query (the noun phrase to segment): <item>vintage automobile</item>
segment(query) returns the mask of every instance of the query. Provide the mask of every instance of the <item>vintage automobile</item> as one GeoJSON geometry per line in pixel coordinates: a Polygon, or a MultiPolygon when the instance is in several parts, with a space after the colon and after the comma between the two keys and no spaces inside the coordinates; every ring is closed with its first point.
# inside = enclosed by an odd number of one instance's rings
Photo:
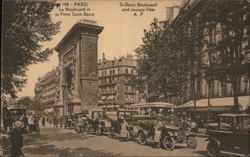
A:
{"type": "Polygon", "coordinates": [[[75,128],[75,119],[74,115],[67,115],[69,116],[65,116],[64,128],[72,128],[70,129],[75,128]]]}
{"type": "Polygon", "coordinates": [[[217,127],[213,129],[209,129],[207,133],[209,136],[207,140],[208,142],[206,150],[208,156],[222,156],[223,154],[227,154],[235,156],[249,156],[250,154],[249,148],[250,124],[250,115],[248,114],[231,114],[227,113],[229,114],[223,114],[219,115],[219,121],[217,127]]]}
{"type": "Polygon", "coordinates": [[[8,106],[9,114],[11,118],[13,121],[13,127],[16,128],[14,127],[18,127],[20,128],[22,133],[27,133],[27,131],[24,120],[24,116],[26,116],[27,112],[27,106],[16,103],[14,103],[9,105],[8,106]]]}
{"type": "MultiPolygon", "coordinates": [[[[192,149],[196,148],[197,144],[196,138],[194,133],[190,131],[190,129],[187,124],[186,126],[183,125],[176,125],[177,123],[173,121],[177,121],[175,120],[170,120],[162,119],[161,135],[160,140],[161,146],[162,146],[167,150],[173,150],[175,146],[176,143],[186,143],[188,148],[192,148],[192,149]]],[[[155,130],[156,120],[152,121],[153,120],[146,122],[142,123],[138,134],[139,134],[139,143],[141,144],[145,144],[148,142],[158,142],[160,141],[155,141],[154,137],[155,135],[155,130]]]]}
{"type": "Polygon", "coordinates": [[[109,131],[108,136],[112,138],[113,137],[119,137],[120,135],[121,130],[121,126],[123,122],[123,120],[126,120],[127,124],[128,122],[127,133],[126,139],[127,141],[129,140],[137,137],[139,128],[138,127],[137,120],[136,122],[135,116],[139,114],[138,113],[137,111],[122,110],[123,109],[119,110],[116,113],[117,116],[116,119],[112,120],[111,123],[111,127],[109,131]]]}
{"type": "Polygon", "coordinates": [[[106,115],[105,111],[101,110],[95,110],[97,111],[92,111],[91,116],[91,117],[88,121],[87,125],[86,132],[95,132],[98,136],[102,134],[108,134],[111,127],[111,123],[112,119],[106,115]]]}
{"type": "Polygon", "coordinates": [[[76,113],[75,116],[75,123],[74,127],[75,125],[75,130],[78,134],[81,133],[85,132],[87,129],[88,119],[89,121],[88,116],[88,111],[84,111],[86,112],[76,113]]]}

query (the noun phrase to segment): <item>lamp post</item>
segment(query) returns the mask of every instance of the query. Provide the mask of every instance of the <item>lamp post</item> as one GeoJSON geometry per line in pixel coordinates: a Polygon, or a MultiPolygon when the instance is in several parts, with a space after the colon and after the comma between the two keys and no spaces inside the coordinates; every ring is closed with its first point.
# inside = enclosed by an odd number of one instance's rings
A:
{"type": "Polygon", "coordinates": [[[208,123],[210,119],[209,115],[210,117],[210,109],[211,103],[210,105],[211,91],[211,86],[213,78],[210,76],[209,75],[207,79],[208,87],[208,104],[207,117],[207,121],[208,123]]]}

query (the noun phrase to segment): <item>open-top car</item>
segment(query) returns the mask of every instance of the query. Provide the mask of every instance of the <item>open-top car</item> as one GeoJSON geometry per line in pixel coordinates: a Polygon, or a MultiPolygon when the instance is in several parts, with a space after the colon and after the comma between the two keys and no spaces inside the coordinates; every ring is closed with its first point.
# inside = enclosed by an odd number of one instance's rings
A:
{"type": "Polygon", "coordinates": [[[125,119],[128,124],[127,128],[126,129],[127,131],[126,136],[126,140],[130,140],[132,138],[136,138],[139,129],[137,124],[136,124],[137,122],[135,118],[135,116],[139,113],[136,111],[131,111],[127,110],[123,109],[125,110],[118,110],[116,114],[118,114],[117,115],[116,119],[112,120],[111,125],[111,127],[109,131],[109,137],[113,137],[115,136],[119,137],[120,136],[121,128],[123,122],[125,119]]]}
{"type": "Polygon", "coordinates": [[[83,111],[85,112],[77,113],[75,115],[75,131],[78,133],[82,133],[86,131],[87,129],[88,119],[87,114],[88,116],[88,111],[83,111]]]}
{"type": "Polygon", "coordinates": [[[159,130],[161,131],[160,136],[160,140],[155,139],[154,137],[156,136],[155,131],[155,126],[157,125],[157,121],[156,120],[150,121],[144,121],[144,123],[142,123],[138,134],[139,134],[139,143],[141,144],[145,144],[148,142],[160,142],[160,145],[164,147],[167,150],[173,150],[175,146],[176,143],[186,143],[188,147],[193,149],[196,148],[197,144],[196,138],[194,133],[191,133],[189,128],[181,126],[178,126],[172,125],[163,120],[161,120],[162,122],[162,126],[159,130]]]}
{"type": "Polygon", "coordinates": [[[87,132],[95,132],[98,136],[104,133],[109,133],[109,130],[111,126],[111,123],[112,119],[106,115],[105,111],[101,110],[95,110],[97,111],[92,111],[91,115],[91,119],[88,120],[88,123],[87,132]]]}
{"type": "Polygon", "coordinates": [[[169,150],[173,150],[175,146],[175,144],[180,143],[186,143],[188,148],[195,149],[197,146],[197,141],[195,137],[195,133],[191,132],[189,127],[184,125],[178,126],[168,125],[164,125],[164,126],[162,129],[162,138],[163,136],[162,142],[165,149],[169,150]]]}
{"type": "Polygon", "coordinates": [[[248,114],[221,114],[220,116],[219,114],[219,119],[218,123],[213,129],[209,129],[207,133],[209,136],[207,140],[208,141],[207,148],[207,154],[210,156],[220,156],[223,154],[227,154],[235,156],[249,156],[250,154],[249,148],[250,124],[250,115],[248,114]]]}

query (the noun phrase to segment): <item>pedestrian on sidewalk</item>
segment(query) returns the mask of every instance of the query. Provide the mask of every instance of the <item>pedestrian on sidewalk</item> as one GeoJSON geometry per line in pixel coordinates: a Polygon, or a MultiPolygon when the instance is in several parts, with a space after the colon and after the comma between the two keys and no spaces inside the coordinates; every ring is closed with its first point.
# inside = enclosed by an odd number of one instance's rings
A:
{"type": "Polygon", "coordinates": [[[59,124],[61,129],[63,126],[63,117],[60,117],[59,120],[59,124]]]}
{"type": "Polygon", "coordinates": [[[58,126],[58,120],[56,116],[54,116],[53,119],[54,128],[57,128],[58,126]]]}
{"type": "Polygon", "coordinates": [[[42,119],[42,124],[43,128],[45,126],[45,122],[46,120],[44,116],[42,119]]]}
{"type": "Polygon", "coordinates": [[[161,131],[163,124],[162,125],[162,120],[160,116],[158,116],[156,120],[157,120],[155,127],[155,130],[154,141],[157,142],[157,148],[160,148],[161,146],[161,131]]]}
{"type": "Polygon", "coordinates": [[[10,135],[11,146],[11,150],[10,151],[11,157],[24,157],[22,150],[23,144],[23,140],[24,140],[19,128],[15,128],[15,130],[14,128],[10,135]]]}
{"type": "Polygon", "coordinates": [[[127,130],[128,124],[126,120],[127,119],[123,119],[123,124],[122,122],[121,127],[120,136],[123,140],[127,138],[127,132],[128,134],[127,130]]]}

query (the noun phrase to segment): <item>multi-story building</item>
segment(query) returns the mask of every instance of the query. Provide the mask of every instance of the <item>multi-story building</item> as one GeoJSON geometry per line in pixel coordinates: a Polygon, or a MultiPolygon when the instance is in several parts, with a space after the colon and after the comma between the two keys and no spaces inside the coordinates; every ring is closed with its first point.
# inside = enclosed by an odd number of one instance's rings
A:
{"type": "MultiPolygon", "coordinates": [[[[210,5],[207,0],[192,0],[187,3],[180,9],[179,14],[176,18],[167,16],[167,20],[171,21],[170,29],[175,29],[181,27],[184,23],[188,23],[190,25],[186,29],[186,31],[190,36],[192,31],[201,31],[202,34],[200,38],[194,38],[194,42],[201,43],[202,47],[198,50],[194,48],[194,53],[198,56],[202,56],[197,59],[194,65],[194,71],[200,74],[196,78],[186,82],[188,87],[187,92],[187,97],[183,102],[183,111],[199,111],[198,116],[201,117],[210,117],[205,113],[208,111],[214,111],[215,115],[220,112],[231,112],[235,106],[234,99],[234,92],[236,92],[238,96],[238,99],[241,110],[243,110],[249,104],[250,86],[250,81],[249,74],[243,74],[239,76],[237,82],[238,88],[233,91],[233,86],[230,78],[224,77],[224,80],[217,77],[206,77],[204,67],[212,68],[214,62],[219,59],[216,53],[216,48],[223,39],[224,38],[223,34],[225,27],[220,23],[212,19],[207,19],[205,27],[200,27],[200,12],[205,11],[202,9],[208,7],[205,5],[210,5]],[[193,105],[196,104],[196,107],[193,105]]],[[[249,47],[250,43],[249,32],[249,27],[245,27],[243,30],[243,35],[241,41],[242,46],[238,46],[243,50],[240,53],[244,54],[243,63],[245,64],[249,63],[250,58],[249,47]]],[[[163,99],[169,102],[174,103],[176,98],[180,99],[179,97],[170,93],[168,97],[163,99]]],[[[173,15],[172,10],[167,9],[167,15],[173,15]]],[[[241,18],[243,21],[246,17],[244,14],[241,18]]],[[[149,90],[149,94],[156,92],[149,90]]]]}
{"type": "Polygon", "coordinates": [[[43,76],[38,78],[38,81],[35,86],[35,95],[34,99],[36,103],[40,106],[39,108],[43,110],[51,108],[51,109],[54,108],[55,104],[57,103],[59,92],[59,68],[57,67],[51,71],[47,73],[43,76]]]}
{"type": "Polygon", "coordinates": [[[99,60],[98,67],[98,95],[100,100],[102,101],[104,106],[115,106],[119,107],[120,106],[127,105],[135,103],[139,103],[145,101],[142,95],[136,89],[135,81],[134,81],[136,74],[136,61],[133,57],[132,55],[128,55],[125,57],[121,57],[118,59],[114,58],[114,60],[106,60],[104,56],[102,60],[99,60]]]}

